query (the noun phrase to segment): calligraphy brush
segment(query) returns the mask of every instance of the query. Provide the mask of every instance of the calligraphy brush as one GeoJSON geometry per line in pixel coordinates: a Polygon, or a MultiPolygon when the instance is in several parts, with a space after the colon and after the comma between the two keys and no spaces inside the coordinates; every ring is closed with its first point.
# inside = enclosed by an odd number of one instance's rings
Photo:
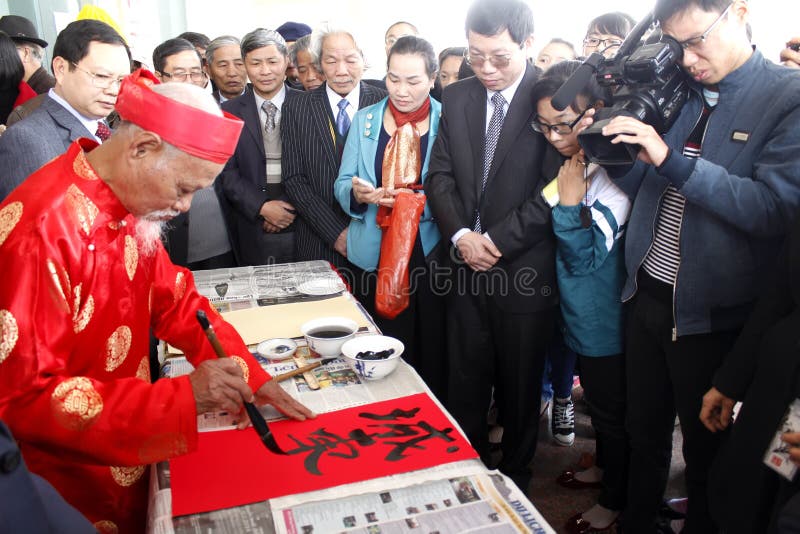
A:
{"type": "MultiPolygon", "coordinates": [[[[250,402],[244,402],[244,407],[255,430],[267,449],[276,454],[286,454],[277,443],[269,428],[267,423],[255,405],[250,402]]],[[[218,358],[226,358],[227,356],[216,335],[215,332],[203,310],[197,310],[196,315],[197,319],[205,333],[215,352],[218,358]]]]}
{"type": "Polygon", "coordinates": [[[295,369],[281,374],[276,375],[272,378],[277,382],[280,382],[293,377],[304,373],[317,368],[321,366],[334,360],[338,359],[338,355],[334,357],[324,358],[318,361],[295,369]]]}

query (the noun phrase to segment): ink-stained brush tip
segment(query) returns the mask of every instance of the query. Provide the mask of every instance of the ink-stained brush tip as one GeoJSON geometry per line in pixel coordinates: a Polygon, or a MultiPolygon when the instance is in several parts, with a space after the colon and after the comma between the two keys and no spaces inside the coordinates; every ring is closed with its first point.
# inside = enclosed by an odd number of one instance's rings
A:
{"type": "Polygon", "coordinates": [[[207,330],[210,326],[210,324],[206,314],[203,310],[197,310],[196,315],[197,319],[203,329],[203,330],[207,330]]]}

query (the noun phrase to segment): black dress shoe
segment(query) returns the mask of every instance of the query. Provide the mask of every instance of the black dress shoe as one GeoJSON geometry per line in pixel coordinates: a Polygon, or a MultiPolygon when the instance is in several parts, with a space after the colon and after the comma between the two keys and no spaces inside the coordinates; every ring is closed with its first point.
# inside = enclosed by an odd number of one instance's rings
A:
{"type": "Polygon", "coordinates": [[[600,482],[584,482],[577,479],[575,477],[576,472],[571,470],[567,470],[557,477],[556,482],[563,487],[576,490],[580,489],[601,488],[603,484],[600,482]]]}

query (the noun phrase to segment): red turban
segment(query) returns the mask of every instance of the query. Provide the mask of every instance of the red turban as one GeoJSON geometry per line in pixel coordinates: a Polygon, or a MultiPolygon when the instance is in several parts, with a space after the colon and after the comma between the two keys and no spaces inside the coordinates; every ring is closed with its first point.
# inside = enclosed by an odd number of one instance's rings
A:
{"type": "Polygon", "coordinates": [[[182,151],[202,159],[218,163],[225,163],[235,150],[243,124],[241,120],[228,113],[223,111],[223,116],[218,116],[179,102],[152,91],[151,86],[159,83],[158,79],[146,69],[139,69],[124,79],[120,87],[115,107],[121,118],[147,130],[158,134],[166,141],[182,151]]]}

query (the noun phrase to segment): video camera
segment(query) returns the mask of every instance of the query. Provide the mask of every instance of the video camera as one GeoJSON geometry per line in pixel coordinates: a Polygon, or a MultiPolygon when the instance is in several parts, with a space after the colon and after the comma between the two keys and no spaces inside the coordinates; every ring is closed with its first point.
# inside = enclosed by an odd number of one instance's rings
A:
{"type": "Polygon", "coordinates": [[[626,143],[612,144],[610,138],[602,135],[602,128],[613,118],[619,116],[630,116],[652,126],[661,135],[672,126],[689,94],[687,78],[679,64],[683,54],[681,44],[669,36],[663,36],[660,31],[654,31],[646,41],[641,39],[653,24],[653,16],[650,14],[637,24],[626,38],[613,58],[607,59],[598,52],[591,54],[569,79],[557,91],[552,100],[553,107],[560,111],[570,105],[589,80],[593,74],[600,85],[619,89],[612,95],[612,105],[598,110],[595,115],[593,124],[579,134],[578,139],[588,161],[602,165],[633,164],[639,151],[639,146],[626,143]]]}

